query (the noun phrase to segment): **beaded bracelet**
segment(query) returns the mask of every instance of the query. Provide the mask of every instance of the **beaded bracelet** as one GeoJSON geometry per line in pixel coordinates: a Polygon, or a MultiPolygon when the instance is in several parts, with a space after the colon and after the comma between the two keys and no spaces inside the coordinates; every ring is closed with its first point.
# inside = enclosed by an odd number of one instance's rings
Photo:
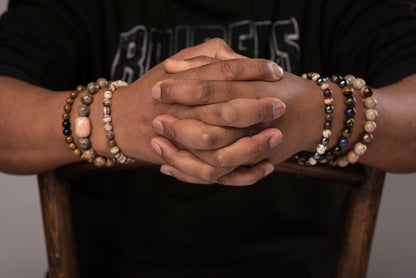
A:
{"type": "Polygon", "coordinates": [[[120,149],[117,145],[115,139],[114,127],[112,123],[111,111],[111,107],[113,94],[118,88],[125,87],[128,85],[126,82],[119,80],[110,83],[107,88],[108,89],[104,92],[103,107],[103,118],[105,133],[108,140],[108,145],[110,149],[111,154],[113,154],[116,161],[121,164],[127,164],[131,163],[135,161],[134,159],[126,156],[120,149]]]}
{"type": "Polygon", "coordinates": [[[328,84],[329,78],[325,78],[316,73],[309,72],[302,75],[302,78],[311,80],[315,81],[318,86],[320,86],[321,91],[323,92],[325,108],[325,118],[324,129],[322,133],[322,137],[316,149],[315,153],[309,155],[309,158],[305,158],[304,155],[300,154],[297,155],[299,164],[307,166],[312,166],[316,165],[318,161],[322,161],[325,157],[324,156],[325,151],[326,153],[328,143],[330,138],[332,134],[331,130],[332,126],[333,113],[334,109],[333,104],[334,100],[332,97],[332,90],[330,89],[328,84]]]}
{"type": "Polygon", "coordinates": [[[72,109],[72,105],[78,94],[84,90],[84,88],[82,85],[78,85],[76,90],[72,91],[71,91],[69,96],[66,100],[66,103],[64,107],[64,112],[62,115],[63,122],[62,123],[63,129],[63,133],[65,136],[65,140],[69,147],[69,149],[73,151],[74,155],[79,156],[81,155],[81,151],[73,140],[71,128],[70,115],[70,113],[72,109]]]}

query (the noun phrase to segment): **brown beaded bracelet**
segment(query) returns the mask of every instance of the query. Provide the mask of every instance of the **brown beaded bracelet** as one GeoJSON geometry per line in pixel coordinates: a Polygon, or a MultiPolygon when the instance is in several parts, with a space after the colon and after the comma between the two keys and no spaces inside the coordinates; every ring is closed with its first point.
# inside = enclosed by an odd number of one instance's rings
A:
{"type": "Polygon", "coordinates": [[[62,115],[63,122],[62,123],[63,129],[63,133],[65,136],[65,140],[69,147],[69,149],[73,151],[74,155],[79,156],[80,156],[82,152],[81,151],[73,140],[71,128],[70,115],[70,113],[72,109],[72,105],[78,94],[84,90],[84,88],[82,85],[78,85],[76,90],[70,92],[70,96],[66,99],[66,103],[64,107],[64,112],[62,115]]]}
{"type": "Polygon", "coordinates": [[[110,152],[115,156],[114,158],[118,163],[123,164],[127,164],[131,163],[135,161],[134,159],[127,156],[123,153],[117,145],[115,139],[114,127],[112,123],[111,111],[111,107],[113,94],[118,88],[124,87],[128,85],[126,82],[120,80],[109,83],[107,89],[104,93],[103,106],[103,118],[105,133],[108,140],[108,145],[110,148],[110,152]]]}

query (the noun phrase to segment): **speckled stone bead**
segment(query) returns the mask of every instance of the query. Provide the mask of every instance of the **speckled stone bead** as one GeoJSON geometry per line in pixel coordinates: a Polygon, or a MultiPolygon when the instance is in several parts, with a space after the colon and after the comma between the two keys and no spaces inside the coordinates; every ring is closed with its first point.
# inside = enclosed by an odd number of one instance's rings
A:
{"type": "Polygon", "coordinates": [[[77,146],[75,143],[72,142],[68,144],[69,149],[74,150],[78,147],[77,146]]]}
{"type": "Polygon", "coordinates": [[[103,109],[103,114],[106,115],[111,115],[111,108],[107,106],[104,106],[103,109]]]}
{"type": "Polygon", "coordinates": [[[377,110],[373,109],[369,109],[365,112],[365,116],[366,120],[373,121],[377,120],[378,114],[377,110]]]}
{"type": "Polygon", "coordinates": [[[117,88],[118,87],[114,84],[116,83],[112,83],[107,87],[109,91],[114,92],[117,88]]]}
{"type": "Polygon", "coordinates": [[[108,140],[114,139],[115,135],[113,131],[106,131],[106,134],[105,135],[108,140]]]}
{"type": "Polygon", "coordinates": [[[337,84],[338,84],[339,81],[341,77],[339,76],[341,75],[335,74],[333,76],[332,74],[331,81],[333,82],[337,84]]]}
{"type": "Polygon", "coordinates": [[[115,146],[110,149],[110,153],[114,155],[120,152],[120,151],[119,147],[115,146]]]}
{"type": "Polygon", "coordinates": [[[65,111],[62,115],[62,119],[65,120],[69,119],[70,118],[70,114],[66,112],[65,111]]]}
{"type": "Polygon", "coordinates": [[[356,78],[353,83],[352,82],[354,88],[358,90],[361,90],[366,84],[366,82],[361,78],[356,78]]]}
{"type": "Polygon", "coordinates": [[[103,121],[105,124],[113,122],[112,121],[112,119],[110,115],[106,115],[103,117],[103,121]]]}
{"type": "Polygon", "coordinates": [[[91,148],[90,148],[86,150],[82,153],[81,159],[84,160],[91,162],[93,161],[96,155],[94,150],[91,148]]]}
{"type": "Polygon", "coordinates": [[[77,117],[75,121],[75,132],[76,136],[80,138],[85,137],[89,137],[91,132],[91,124],[90,120],[86,117],[77,117]]]}
{"type": "Polygon", "coordinates": [[[70,105],[72,105],[74,101],[74,99],[70,97],[69,96],[66,100],[66,103],[70,105]]]}
{"type": "Polygon", "coordinates": [[[90,113],[90,109],[88,105],[82,104],[77,108],[78,115],[82,117],[88,117],[90,113]]]}
{"type": "Polygon", "coordinates": [[[350,128],[354,126],[355,124],[355,120],[353,118],[349,118],[351,119],[347,119],[345,122],[345,126],[347,127],[351,127],[350,128]]]}
{"type": "Polygon", "coordinates": [[[322,136],[326,138],[327,138],[331,137],[332,133],[330,129],[326,129],[322,132],[322,136]]]}
{"type": "Polygon", "coordinates": [[[316,152],[320,154],[320,155],[324,154],[327,149],[327,147],[325,145],[321,144],[319,144],[316,149],[316,152]]]}
{"type": "Polygon", "coordinates": [[[114,94],[110,91],[105,91],[104,94],[104,98],[111,99],[113,95],[114,94]]]}
{"type": "Polygon", "coordinates": [[[81,138],[78,140],[78,144],[81,149],[86,150],[90,148],[90,142],[88,138],[81,138]]]}
{"type": "Polygon", "coordinates": [[[364,133],[362,137],[362,142],[365,144],[370,144],[373,140],[374,138],[372,134],[370,133],[364,133]]]}
{"type": "Polygon", "coordinates": [[[355,116],[356,112],[355,108],[351,107],[347,107],[344,111],[345,116],[348,118],[353,118],[355,116]]]}
{"type": "Polygon", "coordinates": [[[66,136],[68,136],[72,134],[71,129],[67,128],[63,129],[63,134],[66,136]]]}
{"type": "Polygon", "coordinates": [[[349,97],[345,99],[345,105],[348,106],[354,106],[356,102],[356,99],[353,97],[349,97]]]}
{"type": "Polygon", "coordinates": [[[353,93],[353,91],[351,87],[352,86],[347,86],[342,89],[342,90],[344,97],[351,97],[353,93]]]}
{"type": "Polygon", "coordinates": [[[76,91],[71,91],[70,94],[70,98],[74,99],[78,96],[78,92],[76,91]]]}
{"type": "Polygon", "coordinates": [[[369,97],[364,99],[364,103],[365,107],[369,109],[374,108],[376,107],[377,103],[376,99],[373,97],[369,97]]]}
{"type": "Polygon", "coordinates": [[[372,96],[373,93],[371,88],[369,86],[366,86],[361,90],[361,94],[363,98],[367,98],[372,96]]]}
{"type": "Polygon", "coordinates": [[[347,158],[343,156],[341,157],[340,157],[336,160],[336,164],[340,167],[345,167],[349,164],[347,158]]]}
{"type": "Polygon", "coordinates": [[[106,106],[111,106],[112,102],[110,99],[103,99],[103,105],[106,106]]]}
{"type": "MultiPolygon", "coordinates": [[[[328,88],[327,88],[323,90],[323,94],[325,98],[327,98],[331,97],[333,93],[332,94],[332,90],[328,88]]],[[[326,82],[325,84],[327,84],[326,82]]]]}
{"type": "Polygon", "coordinates": [[[100,86],[95,82],[90,82],[89,84],[88,82],[87,88],[86,86],[88,92],[93,95],[94,94],[98,92],[100,88],[100,86]]]}
{"type": "Polygon", "coordinates": [[[373,121],[366,121],[364,125],[364,130],[368,133],[373,133],[375,131],[376,127],[376,123],[373,121]]]}
{"type": "Polygon", "coordinates": [[[325,82],[321,84],[320,89],[323,91],[327,90],[329,87],[329,83],[327,82],[325,82]]]}
{"type": "Polygon", "coordinates": [[[104,78],[98,78],[96,82],[100,88],[103,88],[107,86],[108,84],[107,80],[104,78]]]}
{"type": "Polygon", "coordinates": [[[105,166],[107,167],[111,167],[115,166],[115,159],[111,158],[107,158],[106,161],[106,162],[105,166]]]}
{"type": "Polygon", "coordinates": [[[69,128],[71,125],[69,120],[67,119],[68,120],[64,120],[62,123],[63,128],[69,128]]]}
{"type": "Polygon", "coordinates": [[[365,154],[365,153],[367,150],[367,146],[364,144],[360,142],[357,142],[354,146],[354,151],[357,155],[361,156],[361,155],[365,154]]]}
{"type": "Polygon", "coordinates": [[[81,102],[86,105],[88,105],[92,104],[93,100],[93,98],[92,94],[86,92],[81,95],[81,102]]]}
{"type": "Polygon", "coordinates": [[[349,142],[349,141],[346,137],[342,137],[342,135],[338,140],[338,145],[340,148],[344,148],[348,146],[349,142]]]}
{"type": "Polygon", "coordinates": [[[105,166],[106,163],[106,159],[105,158],[101,156],[97,156],[96,158],[95,156],[94,162],[93,162],[95,166],[99,168],[105,166]]]}
{"type": "Polygon", "coordinates": [[[76,90],[79,94],[81,92],[85,89],[84,86],[80,85],[78,85],[76,89],[76,90]]]}
{"type": "Polygon", "coordinates": [[[359,155],[358,155],[353,151],[349,151],[346,157],[348,162],[352,164],[353,164],[357,163],[359,159],[359,155]]]}
{"type": "Polygon", "coordinates": [[[68,144],[73,142],[73,137],[70,135],[65,137],[65,142],[68,143],[68,144]]]}
{"type": "Polygon", "coordinates": [[[349,84],[353,84],[353,83],[355,79],[356,78],[352,75],[347,75],[344,77],[348,82],[349,84]]]}
{"type": "Polygon", "coordinates": [[[312,78],[313,81],[316,81],[319,77],[320,79],[320,75],[317,73],[313,73],[312,78]]]}
{"type": "Polygon", "coordinates": [[[334,101],[334,98],[330,97],[331,98],[325,98],[324,100],[324,104],[327,105],[332,105],[334,101]]]}
{"type": "Polygon", "coordinates": [[[72,105],[67,104],[67,105],[64,106],[64,111],[68,113],[70,113],[72,109],[72,105]]]}
{"type": "Polygon", "coordinates": [[[104,129],[107,131],[112,131],[113,129],[113,125],[111,123],[107,123],[104,125],[104,129]]]}

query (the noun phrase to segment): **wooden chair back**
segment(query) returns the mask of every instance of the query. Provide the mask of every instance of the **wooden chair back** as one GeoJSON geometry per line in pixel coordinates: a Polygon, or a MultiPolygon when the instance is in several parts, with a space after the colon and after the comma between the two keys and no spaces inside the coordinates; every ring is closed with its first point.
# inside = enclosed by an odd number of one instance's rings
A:
{"type": "MultiPolygon", "coordinates": [[[[276,171],[284,174],[297,175],[331,181],[341,182],[352,186],[350,192],[336,272],[336,278],[364,278],[366,274],[370,251],[385,175],[383,171],[374,168],[357,165],[346,168],[335,168],[323,166],[305,167],[292,161],[282,163],[276,167],[276,171]]],[[[49,267],[49,274],[51,278],[78,278],[78,269],[77,246],[75,240],[71,214],[70,190],[68,180],[72,178],[99,172],[118,171],[140,169],[151,166],[139,163],[127,166],[118,166],[113,168],[99,169],[84,162],[59,168],[54,171],[38,175],[39,186],[47,248],[49,267]]]]}

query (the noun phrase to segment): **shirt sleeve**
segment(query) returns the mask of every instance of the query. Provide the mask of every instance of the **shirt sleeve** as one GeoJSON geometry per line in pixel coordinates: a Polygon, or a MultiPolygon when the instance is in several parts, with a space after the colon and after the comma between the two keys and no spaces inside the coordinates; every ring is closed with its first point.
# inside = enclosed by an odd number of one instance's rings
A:
{"type": "Polygon", "coordinates": [[[93,7],[94,1],[76,1],[32,0],[24,1],[12,0],[9,4],[9,10],[0,18],[0,74],[18,78],[34,84],[57,90],[62,90],[73,88],[80,83],[84,83],[91,78],[92,73],[98,74],[98,65],[95,61],[104,55],[99,45],[102,36],[99,26],[99,15],[97,9],[93,7]]]}
{"type": "Polygon", "coordinates": [[[342,6],[339,1],[329,1],[323,22],[325,31],[323,37],[323,55],[329,59],[324,70],[327,73],[337,72],[343,74],[351,73],[365,78],[368,83],[375,87],[384,86],[396,82],[409,75],[416,73],[416,3],[411,0],[359,0],[354,1],[344,1],[342,6]]]}

